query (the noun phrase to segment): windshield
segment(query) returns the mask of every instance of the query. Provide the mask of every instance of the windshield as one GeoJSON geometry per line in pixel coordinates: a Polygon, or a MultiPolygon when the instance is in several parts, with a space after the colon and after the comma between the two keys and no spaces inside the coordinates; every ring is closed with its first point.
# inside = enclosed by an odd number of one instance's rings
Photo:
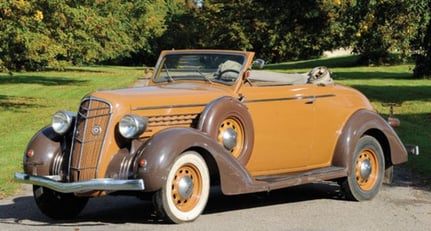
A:
{"type": "Polygon", "coordinates": [[[166,54],[163,58],[154,77],[154,82],[173,82],[181,80],[199,80],[211,82],[219,82],[227,84],[231,84],[236,81],[244,64],[245,58],[242,54],[210,54],[206,53],[200,54],[195,53],[189,54],[166,54]]]}

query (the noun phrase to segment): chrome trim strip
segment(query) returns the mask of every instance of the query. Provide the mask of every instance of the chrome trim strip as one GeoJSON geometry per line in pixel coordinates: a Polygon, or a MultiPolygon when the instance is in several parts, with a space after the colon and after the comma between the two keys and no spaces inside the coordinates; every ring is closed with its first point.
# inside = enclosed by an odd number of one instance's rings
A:
{"type": "MultiPolygon", "coordinates": [[[[326,95],[310,96],[299,96],[295,97],[277,98],[258,99],[254,100],[245,100],[244,103],[259,102],[277,101],[281,101],[307,99],[324,98],[329,97],[333,97],[336,95],[334,94],[324,94],[326,95]]],[[[140,107],[132,108],[132,111],[144,110],[161,109],[181,108],[192,107],[203,107],[209,105],[207,104],[185,104],[183,105],[168,105],[156,106],[140,107]]]]}
{"type": "Polygon", "coordinates": [[[98,190],[118,191],[123,190],[130,190],[139,191],[145,189],[143,179],[125,180],[120,180],[107,178],[90,180],[86,181],[67,183],[69,182],[59,182],[52,179],[53,177],[34,176],[23,173],[15,173],[15,181],[22,183],[37,185],[52,189],[52,190],[64,193],[83,192],[98,190]]]}
{"type": "Polygon", "coordinates": [[[140,107],[132,108],[132,111],[144,110],[161,109],[167,109],[178,108],[195,107],[203,107],[207,105],[206,103],[204,104],[193,104],[175,105],[168,105],[156,106],[140,107]]]}
{"type": "Polygon", "coordinates": [[[326,95],[308,96],[298,96],[294,97],[278,98],[274,98],[258,99],[248,100],[244,100],[244,103],[252,103],[261,102],[278,101],[286,101],[295,100],[310,99],[325,98],[329,97],[333,97],[336,95],[334,94],[324,94],[326,95]]]}

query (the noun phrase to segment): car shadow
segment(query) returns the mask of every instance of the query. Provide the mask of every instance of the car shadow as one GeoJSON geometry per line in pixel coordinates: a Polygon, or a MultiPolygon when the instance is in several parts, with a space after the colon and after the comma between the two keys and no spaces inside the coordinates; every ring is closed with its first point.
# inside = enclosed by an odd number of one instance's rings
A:
{"type": "Polygon", "coordinates": [[[275,190],[268,192],[253,193],[231,196],[223,195],[219,188],[213,189],[212,197],[210,199],[206,208],[205,213],[209,214],[229,211],[262,207],[300,202],[305,201],[325,199],[336,200],[344,200],[343,196],[338,185],[338,184],[330,182],[323,182],[291,187],[283,189],[275,190]]]}
{"type": "Polygon", "coordinates": [[[20,97],[14,96],[0,95],[0,110],[10,111],[19,112],[25,111],[30,108],[44,108],[47,106],[40,103],[40,99],[32,97],[20,97]]]}

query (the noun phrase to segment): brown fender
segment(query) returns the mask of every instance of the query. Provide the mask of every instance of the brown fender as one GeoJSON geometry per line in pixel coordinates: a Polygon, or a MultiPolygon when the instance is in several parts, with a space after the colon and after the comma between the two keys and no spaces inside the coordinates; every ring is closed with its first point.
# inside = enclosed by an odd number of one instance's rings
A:
{"type": "Polygon", "coordinates": [[[220,178],[221,190],[226,194],[236,194],[254,191],[263,191],[267,189],[264,186],[255,182],[241,163],[237,160],[223,147],[214,139],[196,129],[188,128],[168,128],[156,134],[142,146],[137,155],[134,165],[134,171],[138,178],[143,178],[146,191],[155,191],[161,188],[174,161],[177,156],[187,150],[194,150],[200,153],[204,158],[212,174],[218,170],[220,178]],[[144,159],[147,164],[143,167],[139,167],[139,163],[144,159]]]}
{"type": "Polygon", "coordinates": [[[61,154],[61,136],[54,132],[51,126],[47,126],[39,131],[33,136],[28,145],[24,153],[23,164],[24,172],[28,174],[33,175],[44,176],[53,174],[51,170],[53,162],[55,157],[61,154]],[[26,155],[30,150],[33,154],[30,156],[26,155]]]}
{"type": "Polygon", "coordinates": [[[381,116],[374,112],[366,110],[359,110],[352,115],[347,122],[344,127],[339,138],[334,152],[333,165],[346,167],[350,173],[350,166],[352,155],[359,138],[366,134],[375,137],[381,145],[384,151],[386,162],[386,167],[389,167],[394,164],[399,164],[407,161],[408,157],[407,152],[404,146],[394,130],[381,116]]]}
{"type": "Polygon", "coordinates": [[[254,128],[251,116],[248,110],[248,108],[237,99],[228,96],[224,96],[216,99],[209,103],[204,110],[200,116],[200,119],[198,125],[198,129],[206,133],[211,137],[216,140],[219,132],[219,126],[226,118],[233,117],[239,120],[244,130],[244,143],[238,156],[237,157],[238,161],[245,166],[249,159],[253,148],[254,140],[254,128]]]}

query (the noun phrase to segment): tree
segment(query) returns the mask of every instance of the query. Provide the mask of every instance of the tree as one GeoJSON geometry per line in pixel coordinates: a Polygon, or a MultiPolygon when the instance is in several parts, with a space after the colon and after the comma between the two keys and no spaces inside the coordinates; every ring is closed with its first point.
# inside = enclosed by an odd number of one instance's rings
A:
{"type": "Polygon", "coordinates": [[[427,29],[417,37],[419,37],[419,45],[417,48],[418,53],[415,58],[416,65],[414,69],[414,78],[431,78],[431,15],[430,11],[431,7],[431,0],[429,0],[427,10],[428,14],[423,17],[429,22],[425,23],[427,29]]]}
{"type": "Polygon", "coordinates": [[[220,0],[222,1],[205,1],[203,10],[196,15],[197,19],[194,21],[198,23],[199,31],[197,31],[198,43],[200,47],[237,49],[242,50],[252,48],[246,31],[251,24],[250,9],[253,9],[253,0],[237,1],[220,0]]]}
{"type": "Polygon", "coordinates": [[[252,50],[260,57],[272,62],[319,57],[324,51],[342,47],[352,47],[359,53],[366,64],[381,64],[392,61],[392,53],[396,53],[395,60],[405,61],[412,50],[418,51],[418,68],[416,72],[420,74],[426,64],[429,35],[425,36],[430,14],[429,0],[308,0],[298,1],[232,0],[147,0],[134,1],[113,0],[2,0],[0,7],[0,70],[33,70],[42,69],[48,66],[60,68],[70,64],[114,63],[119,64],[153,64],[162,49],[201,48],[212,48],[252,50]]]}
{"type": "Polygon", "coordinates": [[[124,65],[132,65],[153,64],[158,56],[161,49],[160,46],[160,39],[167,33],[169,16],[171,11],[175,11],[177,4],[184,6],[184,2],[177,0],[147,0],[145,1],[131,1],[127,11],[123,12],[125,14],[124,23],[129,26],[127,33],[131,38],[133,46],[133,50],[125,55],[119,56],[113,59],[106,60],[106,62],[124,65]]]}
{"type": "Polygon", "coordinates": [[[0,70],[9,69],[20,69],[27,68],[36,69],[49,64],[54,60],[58,52],[63,52],[63,50],[47,32],[48,28],[43,22],[45,15],[40,7],[33,7],[32,2],[21,0],[15,1],[2,1],[0,4],[0,42],[0,70]]]}
{"type": "Polygon", "coordinates": [[[148,41],[153,36],[160,36],[164,30],[165,1],[161,0],[134,1],[112,0],[93,0],[77,1],[55,0],[7,0],[0,3],[0,41],[0,68],[12,70],[37,70],[49,66],[59,68],[69,64],[95,63],[129,56],[138,50],[151,50],[148,41]]]}
{"type": "Polygon", "coordinates": [[[368,64],[383,64],[387,62],[391,62],[391,54],[395,53],[395,60],[404,62],[410,53],[410,42],[415,37],[419,26],[421,11],[417,6],[423,4],[424,0],[400,0],[396,1],[388,0],[358,0],[351,5],[351,11],[352,16],[350,19],[349,24],[356,26],[356,38],[353,42],[354,50],[361,55],[363,63],[368,64]]]}
{"type": "Polygon", "coordinates": [[[330,19],[329,10],[336,5],[331,1],[319,0],[289,1],[276,1],[252,0],[238,1],[218,0],[204,1],[203,10],[197,15],[201,30],[199,46],[206,47],[253,50],[261,57],[273,62],[304,58],[316,57],[322,54],[323,50],[332,45],[335,42],[328,39],[330,23],[330,19]],[[331,3],[330,7],[326,6],[331,3]]]}

